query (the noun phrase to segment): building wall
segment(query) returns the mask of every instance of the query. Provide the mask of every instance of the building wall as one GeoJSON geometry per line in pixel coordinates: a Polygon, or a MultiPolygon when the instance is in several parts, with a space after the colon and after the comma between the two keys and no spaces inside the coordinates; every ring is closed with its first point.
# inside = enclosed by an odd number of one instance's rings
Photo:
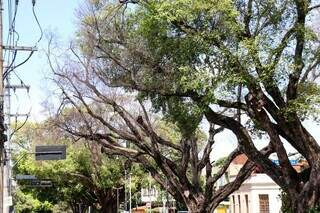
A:
{"type": "Polygon", "coordinates": [[[264,174],[253,174],[250,178],[244,182],[240,188],[230,196],[230,203],[231,203],[230,207],[231,213],[259,213],[260,211],[259,195],[265,194],[268,195],[269,201],[269,207],[270,213],[279,213],[281,208],[280,189],[278,185],[273,182],[271,178],[264,174]],[[246,202],[246,194],[248,199],[248,202],[246,202]],[[239,195],[240,197],[240,203],[239,200],[239,195]]]}
{"type": "Polygon", "coordinates": [[[216,209],[215,209],[214,213],[228,213],[228,207],[226,206],[220,206],[216,209]]]}
{"type": "Polygon", "coordinates": [[[154,188],[142,188],[141,191],[141,201],[144,203],[148,203],[157,201],[157,200],[159,193],[157,189],[153,187],[154,188]]]}
{"type": "Polygon", "coordinates": [[[259,205],[259,194],[267,194],[269,199],[269,207],[270,213],[279,213],[281,208],[281,200],[279,196],[280,194],[280,190],[274,189],[260,189],[256,190],[253,190],[251,194],[252,198],[251,209],[252,207],[252,213],[255,212],[260,212],[259,205]]]}

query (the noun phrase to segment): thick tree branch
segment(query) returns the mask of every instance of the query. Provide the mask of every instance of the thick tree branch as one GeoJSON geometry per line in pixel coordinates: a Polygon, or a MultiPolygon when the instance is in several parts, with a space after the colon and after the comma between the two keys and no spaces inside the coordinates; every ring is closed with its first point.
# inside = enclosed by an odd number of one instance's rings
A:
{"type": "Polygon", "coordinates": [[[305,44],[305,26],[307,11],[308,5],[308,1],[302,0],[295,0],[295,2],[297,13],[297,20],[296,39],[296,43],[294,57],[294,71],[289,76],[289,80],[288,87],[286,92],[287,98],[287,102],[296,98],[297,98],[297,92],[298,84],[300,77],[301,74],[304,67],[303,56],[303,52],[305,44]]]}

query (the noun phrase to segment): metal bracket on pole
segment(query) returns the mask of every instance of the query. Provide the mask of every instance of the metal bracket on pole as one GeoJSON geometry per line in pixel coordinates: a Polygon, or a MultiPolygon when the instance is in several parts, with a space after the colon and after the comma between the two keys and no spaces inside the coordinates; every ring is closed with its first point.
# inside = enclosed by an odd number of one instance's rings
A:
{"type": "Polygon", "coordinates": [[[19,46],[9,46],[5,45],[4,44],[3,49],[7,50],[11,50],[24,51],[37,51],[38,49],[37,47],[33,47],[19,46]]]}
{"type": "Polygon", "coordinates": [[[12,90],[21,89],[25,89],[29,90],[30,88],[30,86],[29,85],[25,85],[21,84],[22,85],[8,85],[4,87],[7,89],[14,89],[12,90]]]}
{"type": "Polygon", "coordinates": [[[7,114],[8,116],[13,117],[28,117],[31,115],[27,113],[28,114],[7,114]]]}

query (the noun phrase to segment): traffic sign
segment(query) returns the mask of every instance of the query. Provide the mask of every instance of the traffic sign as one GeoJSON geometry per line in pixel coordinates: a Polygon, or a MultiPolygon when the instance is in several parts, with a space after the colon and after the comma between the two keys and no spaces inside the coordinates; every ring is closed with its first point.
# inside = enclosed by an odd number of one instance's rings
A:
{"type": "Polygon", "coordinates": [[[42,145],[40,146],[36,146],[35,151],[35,157],[37,161],[44,160],[59,160],[66,159],[66,145],[48,145],[44,146],[42,145]]]}
{"type": "Polygon", "coordinates": [[[16,175],[16,180],[33,180],[37,179],[36,176],[32,175],[27,175],[20,174],[16,175]]]}
{"type": "Polygon", "coordinates": [[[30,184],[31,185],[27,185],[25,186],[32,187],[41,187],[43,188],[52,187],[53,183],[52,185],[52,181],[48,180],[32,180],[30,184]]]}

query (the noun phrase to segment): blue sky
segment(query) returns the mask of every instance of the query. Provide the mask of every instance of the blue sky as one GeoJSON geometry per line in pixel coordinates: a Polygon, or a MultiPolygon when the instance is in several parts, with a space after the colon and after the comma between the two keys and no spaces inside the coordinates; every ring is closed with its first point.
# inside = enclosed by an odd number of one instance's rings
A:
{"type": "MultiPolygon", "coordinates": [[[[12,113],[27,113],[32,105],[32,120],[38,121],[43,119],[41,103],[47,96],[45,89],[48,83],[44,80],[49,70],[44,53],[42,49],[46,48],[47,41],[44,37],[38,46],[39,49],[26,64],[17,69],[16,72],[27,85],[31,85],[30,99],[25,91],[16,92],[16,95],[12,95],[12,113]]],[[[77,21],[76,14],[76,10],[82,1],[80,0],[56,0],[52,1],[48,0],[37,0],[35,8],[39,21],[45,33],[54,32],[62,42],[66,44],[71,40],[76,30],[76,25],[77,21]]],[[[32,0],[20,0],[16,20],[16,31],[20,34],[19,46],[34,46],[40,35],[40,32],[32,13],[32,0]]],[[[6,38],[8,31],[8,20],[7,22],[8,12],[6,3],[4,6],[4,38],[6,38]]],[[[27,53],[19,52],[17,56],[17,64],[27,56],[27,53]]],[[[18,83],[17,78],[12,74],[12,83],[18,83]]]]}

